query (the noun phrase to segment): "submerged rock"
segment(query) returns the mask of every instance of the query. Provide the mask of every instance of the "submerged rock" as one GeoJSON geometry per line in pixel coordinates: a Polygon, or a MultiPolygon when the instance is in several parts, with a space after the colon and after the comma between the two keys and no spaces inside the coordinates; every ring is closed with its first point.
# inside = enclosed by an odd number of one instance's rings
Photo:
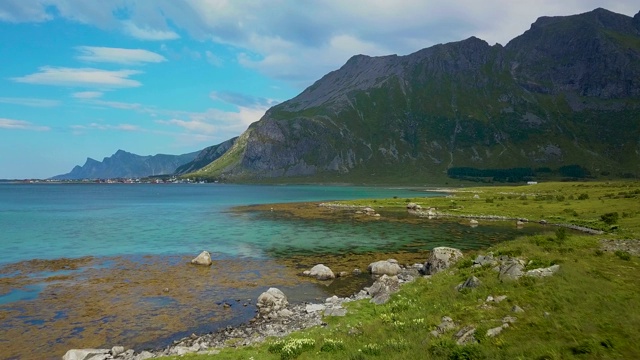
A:
{"type": "Polygon", "coordinates": [[[316,278],[316,279],[321,280],[328,280],[335,279],[335,275],[330,268],[322,264],[317,264],[308,272],[309,273],[305,272],[305,275],[316,278]]]}

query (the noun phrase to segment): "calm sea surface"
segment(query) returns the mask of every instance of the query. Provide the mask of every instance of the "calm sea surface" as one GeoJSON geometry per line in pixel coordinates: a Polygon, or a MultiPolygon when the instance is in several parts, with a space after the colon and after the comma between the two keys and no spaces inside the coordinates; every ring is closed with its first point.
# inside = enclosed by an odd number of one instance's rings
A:
{"type": "Polygon", "coordinates": [[[370,231],[354,232],[349,224],[328,228],[323,223],[258,221],[251,214],[241,215],[227,212],[232,206],[269,203],[369,198],[430,196],[425,193],[399,189],[331,186],[256,186],[213,184],[4,184],[0,186],[0,264],[33,259],[52,259],[68,257],[150,254],[158,255],[195,254],[204,249],[222,256],[264,257],[266,251],[285,247],[293,251],[319,247],[337,251],[345,248],[362,247],[374,250],[397,240],[393,234],[388,234],[378,243],[371,243],[370,231]]]}

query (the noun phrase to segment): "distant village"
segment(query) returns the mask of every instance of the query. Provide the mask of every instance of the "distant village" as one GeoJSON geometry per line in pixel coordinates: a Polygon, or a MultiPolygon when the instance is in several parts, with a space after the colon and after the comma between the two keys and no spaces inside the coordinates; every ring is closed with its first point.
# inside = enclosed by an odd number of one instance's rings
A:
{"type": "MultiPolygon", "coordinates": [[[[34,179],[12,180],[0,180],[3,182],[26,183],[69,183],[114,184],[201,184],[208,183],[208,181],[202,180],[184,179],[173,176],[153,176],[155,177],[133,178],[123,178],[101,179],[78,179],[68,180],[46,179],[34,179]]],[[[213,181],[213,183],[217,183],[219,181],[213,181]]]]}

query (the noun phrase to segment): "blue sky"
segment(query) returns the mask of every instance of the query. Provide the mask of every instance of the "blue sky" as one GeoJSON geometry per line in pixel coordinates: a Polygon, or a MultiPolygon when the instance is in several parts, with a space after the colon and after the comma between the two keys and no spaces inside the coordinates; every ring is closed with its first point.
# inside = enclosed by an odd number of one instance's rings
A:
{"type": "Polygon", "coordinates": [[[601,7],[632,17],[640,8],[635,1],[546,0],[533,2],[502,0],[398,0],[394,1],[378,0],[276,0],[264,1],[242,0],[103,0],[99,1],[55,0],[0,0],[0,178],[45,178],[68,172],[76,165],[83,165],[87,157],[101,160],[121,149],[141,155],[180,154],[199,150],[240,134],[270,107],[293,97],[329,71],[337,69],[353,55],[407,54],[429,46],[476,36],[489,42],[504,44],[527,29],[538,16],[575,14],[601,7]]]}

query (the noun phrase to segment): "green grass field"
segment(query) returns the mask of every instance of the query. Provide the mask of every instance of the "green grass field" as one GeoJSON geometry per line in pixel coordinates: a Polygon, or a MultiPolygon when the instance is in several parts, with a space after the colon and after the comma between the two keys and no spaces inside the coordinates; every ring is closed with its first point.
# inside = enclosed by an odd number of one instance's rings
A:
{"type": "Polygon", "coordinates": [[[640,258],[625,251],[603,251],[599,242],[603,239],[625,240],[639,248],[640,230],[640,182],[588,182],[584,183],[546,183],[524,186],[467,188],[450,193],[448,197],[352,201],[348,203],[383,207],[387,211],[406,211],[406,202],[412,202],[453,214],[521,217],[536,221],[544,219],[551,223],[570,223],[605,230],[604,235],[585,235],[550,226],[549,233],[502,243],[490,249],[466,253],[465,258],[451,269],[427,279],[421,278],[405,286],[385,305],[374,305],[366,301],[348,303],[348,316],[341,318],[325,318],[328,327],[311,329],[280,339],[274,339],[253,347],[222,349],[221,354],[209,356],[184,356],[179,359],[476,359],[640,359],[640,258]],[[560,271],[552,277],[538,279],[524,277],[517,281],[501,282],[496,272],[489,267],[472,268],[472,258],[490,252],[525,258],[531,268],[560,264],[560,271]],[[470,345],[457,345],[453,338],[455,332],[467,325],[475,327],[478,343],[470,345]],[[456,322],[456,327],[437,338],[429,334],[447,315],[456,322]],[[478,277],[482,283],[478,288],[458,292],[454,287],[472,275],[478,277]],[[501,325],[505,315],[518,318],[496,337],[486,337],[486,331],[501,325]],[[488,296],[507,295],[501,303],[484,303],[488,296]],[[515,305],[525,310],[521,313],[511,312],[515,305]]]}

